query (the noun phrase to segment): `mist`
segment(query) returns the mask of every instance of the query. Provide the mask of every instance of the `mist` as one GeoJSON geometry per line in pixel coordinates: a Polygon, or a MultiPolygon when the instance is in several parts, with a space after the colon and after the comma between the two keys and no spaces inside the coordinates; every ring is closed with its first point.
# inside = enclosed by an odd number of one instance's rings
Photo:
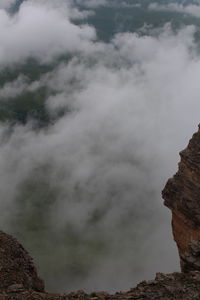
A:
{"type": "MultiPolygon", "coordinates": [[[[79,289],[116,291],[128,289],[140,281],[153,278],[156,272],[171,272],[179,270],[177,251],[171,233],[171,217],[169,211],[162,205],[161,192],[168,178],[176,172],[179,159],[178,152],[184,148],[199,122],[200,62],[198,43],[195,38],[197,28],[192,24],[174,31],[170,23],[156,29],[148,26],[142,28],[142,34],[135,32],[118,33],[107,43],[98,39],[95,27],[80,21],[95,13],[92,8],[105,5],[105,1],[86,2],[84,11],[79,8],[77,1],[37,1],[27,0],[21,4],[17,12],[11,14],[3,1],[0,7],[0,66],[1,74],[17,71],[14,76],[1,83],[0,98],[2,107],[13,107],[13,99],[35,94],[40,96],[41,89],[45,89],[43,109],[48,116],[48,124],[39,127],[34,114],[28,116],[25,122],[20,122],[17,113],[12,115],[12,120],[5,116],[1,119],[0,132],[0,151],[1,229],[15,235],[29,251],[34,258],[40,274],[45,279],[48,290],[64,292],[79,289]],[[22,70],[31,57],[37,66],[47,70],[32,78],[22,70]]],[[[27,96],[22,104],[28,106],[31,100],[27,96]]]]}
{"type": "Polygon", "coordinates": [[[198,18],[200,17],[200,8],[199,4],[188,4],[186,5],[174,3],[172,2],[173,3],[165,4],[152,3],[149,5],[149,9],[151,10],[164,11],[168,11],[177,12],[182,14],[191,15],[198,18]]]}

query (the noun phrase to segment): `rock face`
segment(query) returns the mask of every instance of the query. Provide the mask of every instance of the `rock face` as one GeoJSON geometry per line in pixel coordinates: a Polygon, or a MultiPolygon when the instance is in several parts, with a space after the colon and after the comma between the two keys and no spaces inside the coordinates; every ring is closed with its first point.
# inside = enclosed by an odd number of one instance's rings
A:
{"type": "Polygon", "coordinates": [[[44,284],[42,280],[38,276],[31,257],[29,255],[19,242],[14,238],[9,235],[4,233],[0,231],[0,292],[8,290],[9,291],[22,291],[23,289],[30,290],[40,291],[44,291],[44,284]]]}
{"type": "Polygon", "coordinates": [[[181,267],[182,271],[186,272],[194,270],[200,270],[200,127],[198,132],[194,134],[187,147],[187,148],[180,153],[181,159],[178,171],[173,178],[169,179],[162,193],[164,199],[164,203],[172,212],[172,226],[174,238],[177,244],[179,252],[181,267]]]}

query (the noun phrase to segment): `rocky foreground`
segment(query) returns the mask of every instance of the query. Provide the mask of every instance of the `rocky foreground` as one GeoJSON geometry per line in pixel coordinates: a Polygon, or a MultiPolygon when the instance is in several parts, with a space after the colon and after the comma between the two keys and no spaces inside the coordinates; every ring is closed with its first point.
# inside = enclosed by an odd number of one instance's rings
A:
{"type": "Polygon", "coordinates": [[[14,238],[0,231],[0,300],[29,300],[33,299],[38,300],[79,300],[119,300],[144,299],[148,300],[159,299],[164,300],[183,299],[187,300],[194,299],[200,299],[200,129],[193,136],[189,143],[188,147],[180,153],[181,157],[178,172],[167,183],[163,192],[163,196],[165,203],[172,211],[172,225],[174,238],[178,247],[180,257],[182,273],[165,274],[157,273],[155,280],[148,281],[144,281],[128,292],[120,292],[113,295],[104,292],[88,294],[82,291],[69,294],[50,294],[45,292],[44,284],[43,280],[38,277],[36,269],[30,256],[20,243],[14,238]]]}
{"type": "Polygon", "coordinates": [[[17,240],[10,236],[0,231],[0,300],[29,300],[33,299],[38,300],[76,300],[108,300],[155,299],[161,299],[165,300],[170,299],[200,299],[200,272],[196,271],[188,273],[179,273],[167,274],[169,275],[158,273],[154,281],[144,281],[134,288],[127,292],[110,295],[104,292],[98,293],[87,294],[82,291],[75,292],[75,293],[59,295],[60,294],[49,294],[44,291],[44,283],[38,276],[31,257],[17,240]]]}
{"type": "Polygon", "coordinates": [[[20,285],[12,285],[0,295],[0,300],[29,300],[33,299],[38,300],[73,300],[77,299],[82,300],[121,300],[142,299],[146,300],[151,299],[160,299],[165,300],[180,299],[200,299],[200,272],[191,272],[186,275],[182,273],[177,273],[165,275],[165,274],[158,273],[155,280],[141,282],[137,287],[132,289],[128,292],[121,293],[117,293],[114,295],[110,295],[106,293],[97,293],[87,294],[82,291],[75,292],[75,293],[59,295],[38,292],[31,290],[26,290],[20,285]]]}

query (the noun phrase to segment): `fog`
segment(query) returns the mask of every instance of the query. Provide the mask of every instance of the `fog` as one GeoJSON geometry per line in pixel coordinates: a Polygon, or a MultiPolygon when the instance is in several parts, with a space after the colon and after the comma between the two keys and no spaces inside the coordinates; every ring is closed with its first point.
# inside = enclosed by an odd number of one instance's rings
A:
{"type": "Polygon", "coordinates": [[[172,2],[173,3],[165,4],[152,3],[149,5],[149,9],[151,10],[164,11],[169,11],[181,13],[191,15],[198,18],[200,17],[200,8],[199,4],[188,4],[186,5],[174,3],[172,2]]]}
{"type": "Polygon", "coordinates": [[[11,7],[16,1],[14,0],[1,0],[0,5],[0,9],[7,9],[11,7]]]}
{"type": "Polygon", "coordinates": [[[109,43],[99,42],[94,26],[73,22],[85,18],[93,11],[82,11],[71,1],[34,1],[28,0],[21,4],[18,12],[11,14],[6,11],[7,6],[1,5],[0,14],[0,64],[1,72],[7,68],[14,69],[32,57],[40,64],[53,66],[49,71],[32,80],[19,72],[17,77],[1,85],[0,98],[9,101],[27,91],[35,92],[44,86],[48,91],[45,100],[45,108],[50,116],[56,116],[48,126],[39,128],[35,126],[36,120],[30,119],[25,124],[2,121],[0,128],[0,151],[1,229],[13,234],[22,242],[34,258],[41,276],[45,279],[48,290],[59,291],[70,291],[75,289],[116,291],[128,289],[141,280],[153,278],[156,272],[171,272],[179,270],[177,252],[171,233],[170,212],[162,205],[161,192],[168,178],[176,172],[179,159],[178,152],[184,148],[199,122],[200,60],[197,43],[194,38],[196,28],[192,25],[183,27],[175,33],[172,29],[170,23],[161,28],[147,30],[146,34],[130,33],[118,33],[109,43]],[[63,56],[68,59],[58,59],[63,56]]]}

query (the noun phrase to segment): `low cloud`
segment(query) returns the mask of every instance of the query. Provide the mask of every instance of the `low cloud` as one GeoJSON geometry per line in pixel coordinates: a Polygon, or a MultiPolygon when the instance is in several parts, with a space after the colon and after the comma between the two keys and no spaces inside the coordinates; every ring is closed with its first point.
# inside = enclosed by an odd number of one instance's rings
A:
{"type": "Polygon", "coordinates": [[[198,4],[194,4],[186,5],[175,3],[171,3],[164,5],[156,3],[152,3],[149,5],[149,9],[151,10],[162,11],[168,11],[175,12],[192,15],[193,16],[199,18],[200,16],[200,7],[198,4]]]}
{"type": "Polygon", "coordinates": [[[77,4],[82,5],[89,8],[96,8],[103,5],[107,5],[108,4],[108,0],[82,0],[84,1],[80,0],[76,0],[77,4]]]}
{"type": "Polygon", "coordinates": [[[62,109],[64,113],[45,128],[36,130],[32,120],[25,125],[16,124],[12,127],[2,122],[0,129],[0,158],[1,228],[15,234],[31,252],[40,267],[41,274],[46,278],[48,289],[64,291],[83,288],[89,290],[117,290],[129,288],[139,280],[152,278],[157,271],[168,272],[178,270],[177,253],[172,240],[169,213],[162,205],[161,191],[168,177],[176,171],[179,151],[185,147],[190,136],[196,129],[199,121],[200,67],[200,57],[194,40],[195,26],[188,26],[174,33],[168,24],[156,35],[140,36],[135,33],[118,34],[107,44],[95,41],[95,30],[88,26],[79,26],[72,23],[69,13],[60,3],[56,9],[51,2],[26,1],[20,8],[19,12],[12,17],[2,11],[0,34],[2,38],[0,61],[1,68],[17,62],[24,62],[30,55],[41,62],[51,61],[58,55],[72,53],[67,62],[62,60],[49,72],[32,81],[20,74],[18,78],[3,85],[0,90],[1,97],[10,99],[30,90],[35,91],[44,85],[48,90],[45,105],[50,115],[62,109]]]}
{"type": "Polygon", "coordinates": [[[59,2],[63,5],[57,6],[50,3],[46,4],[46,1],[25,1],[20,7],[18,12],[14,15],[9,15],[5,10],[0,10],[0,37],[1,41],[0,50],[0,66],[8,64],[23,62],[29,57],[33,57],[41,61],[49,62],[58,55],[76,52],[84,52],[90,48],[90,42],[96,38],[95,30],[87,25],[78,26],[73,24],[69,19],[84,17],[84,12],[82,13],[77,10],[69,7],[64,0],[59,2]]]}
{"type": "Polygon", "coordinates": [[[5,9],[6,10],[10,8],[16,1],[17,0],[1,0],[0,5],[0,9],[5,9]]]}

